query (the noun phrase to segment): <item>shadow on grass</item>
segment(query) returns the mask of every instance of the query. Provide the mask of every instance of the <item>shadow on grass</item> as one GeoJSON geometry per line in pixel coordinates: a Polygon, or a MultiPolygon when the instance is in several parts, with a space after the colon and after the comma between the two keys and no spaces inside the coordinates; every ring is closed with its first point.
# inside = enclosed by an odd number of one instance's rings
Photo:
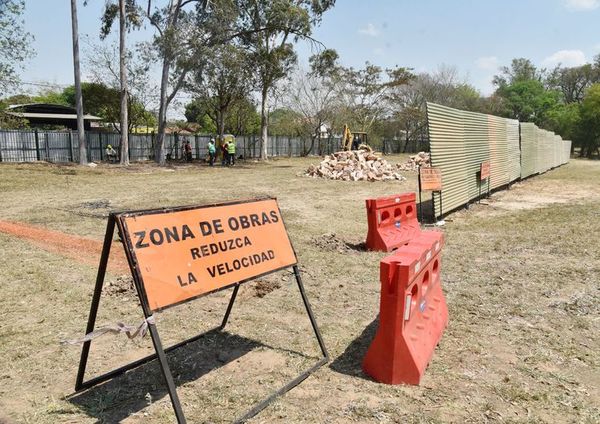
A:
{"type": "MultiPolygon", "coordinates": [[[[168,395],[166,384],[162,375],[158,361],[155,359],[106,382],[82,392],[70,396],[67,400],[78,407],[89,416],[97,419],[101,422],[120,422],[131,415],[140,411],[155,401],[168,395]]],[[[252,350],[266,345],[256,341],[221,331],[208,334],[195,341],[167,353],[167,358],[176,386],[180,386],[188,382],[196,380],[208,373],[238,359],[252,350]]]]}
{"type": "Polygon", "coordinates": [[[420,205],[417,203],[417,214],[419,222],[424,223],[428,223],[430,224],[435,222],[434,212],[433,205],[433,199],[423,200],[420,205]]]}
{"type": "Polygon", "coordinates": [[[362,361],[374,337],[379,324],[379,319],[377,318],[369,324],[357,338],[350,343],[350,344],[341,355],[336,358],[330,365],[331,369],[339,373],[355,377],[359,377],[364,379],[373,380],[362,371],[362,361]]]}

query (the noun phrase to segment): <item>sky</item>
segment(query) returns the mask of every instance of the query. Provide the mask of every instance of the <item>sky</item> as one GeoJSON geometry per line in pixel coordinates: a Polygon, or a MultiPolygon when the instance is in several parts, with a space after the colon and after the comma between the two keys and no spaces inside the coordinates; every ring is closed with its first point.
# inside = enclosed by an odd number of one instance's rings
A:
{"type": "MultiPolygon", "coordinates": [[[[455,66],[462,77],[486,95],[494,91],[491,81],[499,66],[508,65],[513,58],[522,57],[529,58],[540,67],[553,68],[558,62],[568,67],[590,62],[596,54],[600,54],[600,0],[337,0],[335,7],[324,15],[321,25],[314,30],[314,37],[327,47],[336,49],[344,66],[362,67],[366,61],[384,67],[401,66],[413,68],[415,72],[433,72],[441,65],[455,66]]],[[[40,88],[39,83],[69,85],[73,83],[70,7],[69,0],[26,0],[25,27],[35,38],[33,46],[37,53],[36,57],[27,62],[21,75],[24,89],[34,92],[40,88]]],[[[78,0],[79,29],[81,36],[87,36],[94,41],[98,40],[101,13],[105,0],[89,0],[87,6],[78,0]]],[[[305,65],[314,48],[305,42],[297,46],[301,65],[305,65]]],[[[130,43],[151,38],[151,30],[130,33],[130,43]]],[[[85,79],[85,66],[82,70],[85,79]]]]}

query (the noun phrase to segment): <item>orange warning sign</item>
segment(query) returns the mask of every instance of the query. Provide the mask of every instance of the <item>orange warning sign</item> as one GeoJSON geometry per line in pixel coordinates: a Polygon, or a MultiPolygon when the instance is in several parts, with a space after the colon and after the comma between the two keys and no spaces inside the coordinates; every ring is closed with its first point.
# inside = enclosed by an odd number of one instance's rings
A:
{"type": "Polygon", "coordinates": [[[264,199],[228,204],[124,213],[118,216],[129,253],[147,296],[148,304],[152,310],[160,309],[297,263],[296,257],[287,234],[276,199],[264,199]]]}
{"type": "Polygon", "coordinates": [[[421,191],[442,191],[442,179],[441,170],[437,168],[429,167],[421,167],[419,173],[420,183],[421,187],[421,191]]]}
{"type": "Polygon", "coordinates": [[[480,168],[480,181],[486,180],[486,179],[490,177],[490,163],[489,161],[485,161],[481,163],[480,168]]]}

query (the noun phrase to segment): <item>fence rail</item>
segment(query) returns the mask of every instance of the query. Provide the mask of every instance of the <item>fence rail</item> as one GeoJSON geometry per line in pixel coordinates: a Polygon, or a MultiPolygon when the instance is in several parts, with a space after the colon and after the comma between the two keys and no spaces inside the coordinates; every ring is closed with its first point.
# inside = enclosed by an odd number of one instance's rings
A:
{"type": "MultiPolygon", "coordinates": [[[[6,130],[0,130],[0,162],[31,162],[35,161],[64,162],[79,162],[79,145],[76,131],[6,130]]],[[[340,138],[335,137],[313,141],[309,138],[281,136],[269,136],[267,152],[270,157],[291,156],[324,155],[339,150],[340,138]]],[[[193,159],[205,159],[207,152],[207,146],[211,135],[190,135],[166,134],[164,147],[169,159],[178,160],[183,158],[182,146],[187,139],[191,142],[193,159]]],[[[105,150],[109,144],[119,152],[120,138],[119,133],[89,132],[85,133],[88,150],[88,161],[102,161],[106,159],[105,150]]],[[[129,134],[129,157],[131,161],[145,161],[154,159],[155,134],[129,134]]],[[[237,154],[247,158],[256,158],[260,156],[260,143],[259,136],[236,136],[237,154]]]]}
{"type": "MultiPolygon", "coordinates": [[[[24,162],[45,161],[58,163],[79,162],[79,145],[76,131],[44,131],[36,130],[0,130],[0,162],[24,162]]],[[[313,140],[309,138],[282,136],[269,136],[267,151],[270,157],[284,156],[297,157],[312,155],[321,156],[340,150],[340,136],[313,140]]],[[[212,135],[192,135],[166,134],[164,147],[169,159],[180,161],[183,157],[182,146],[186,139],[191,142],[193,159],[205,159],[207,152],[207,145],[212,135]]],[[[88,151],[88,161],[106,161],[105,149],[109,144],[118,151],[120,146],[120,135],[116,133],[87,131],[86,136],[88,151]]],[[[156,134],[129,134],[129,161],[145,161],[154,159],[156,134]]],[[[412,153],[429,149],[428,139],[420,139],[407,142],[400,140],[383,140],[383,153],[412,153]]],[[[260,141],[258,136],[236,136],[237,154],[247,158],[256,158],[260,156],[260,141]]]]}

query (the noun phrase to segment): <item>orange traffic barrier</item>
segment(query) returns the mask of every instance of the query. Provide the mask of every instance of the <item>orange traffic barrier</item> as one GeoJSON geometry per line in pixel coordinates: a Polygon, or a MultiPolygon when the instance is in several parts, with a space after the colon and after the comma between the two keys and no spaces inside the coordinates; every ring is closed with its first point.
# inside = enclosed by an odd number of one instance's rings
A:
{"type": "Polygon", "coordinates": [[[443,233],[431,231],[426,232],[381,261],[380,266],[381,296],[380,304],[379,325],[375,337],[366,354],[363,363],[363,371],[377,381],[388,384],[409,384],[418,385],[448,322],[448,310],[441,286],[441,250],[443,243],[443,233]]]}
{"type": "Polygon", "coordinates": [[[398,195],[366,200],[367,215],[368,223],[368,231],[366,243],[367,249],[378,251],[390,251],[405,244],[413,238],[420,234],[421,230],[417,217],[416,204],[416,197],[415,193],[404,193],[398,195]]]}

